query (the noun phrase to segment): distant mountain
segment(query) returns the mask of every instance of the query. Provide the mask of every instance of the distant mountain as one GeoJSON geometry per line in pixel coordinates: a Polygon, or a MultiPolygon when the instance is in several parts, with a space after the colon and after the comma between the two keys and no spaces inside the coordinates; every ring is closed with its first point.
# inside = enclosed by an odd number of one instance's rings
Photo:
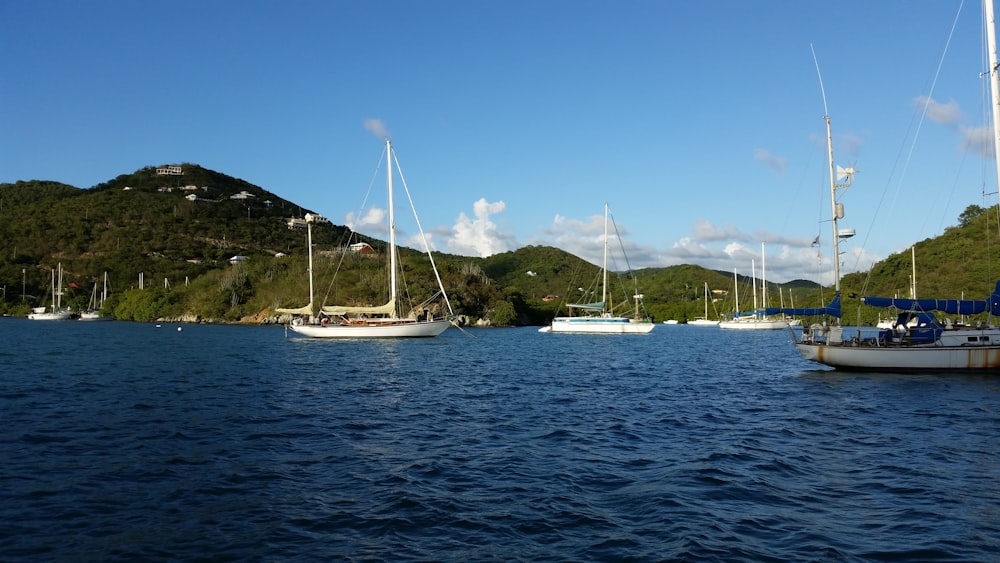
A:
{"type": "MultiPolygon", "coordinates": [[[[40,179],[0,185],[0,284],[4,289],[0,312],[19,314],[44,301],[49,290],[51,269],[62,262],[68,292],[64,300],[77,308],[85,306],[93,284],[107,271],[113,288],[108,310],[121,319],[150,320],[163,317],[253,322],[270,317],[275,306],[303,305],[307,298],[305,233],[288,222],[311,211],[260,187],[193,163],[142,168],[86,190],[40,179]],[[236,256],[248,258],[234,264],[229,260],[236,256]]],[[[529,246],[484,258],[435,253],[454,308],[471,320],[488,319],[495,324],[542,324],[551,319],[577,290],[595,277],[600,268],[562,250],[544,246],[529,246]]],[[[963,215],[961,225],[916,245],[919,296],[986,296],[996,276],[984,255],[983,233],[995,232],[985,211],[971,206],[963,215]]],[[[658,320],[692,318],[703,314],[704,284],[708,282],[713,300],[709,315],[734,311],[732,274],[690,265],[621,272],[618,276],[635,276],[650,313],[658,320]]],[[[323,223],[314,227],[313,239],[317,254],[315,269],[320,296],[361,299],[372,291],[373,277],[360,275],[331,287],[327,276],[336,265],[329,251],[344,248],[352,234],[347,227],[323,223]]],[[[910,253],[891,256],[873,268],[871,276],[856,274],[844,277],[846,314],[862,292],[888,294],[909,288],[910,253]]],[[[768,284],[772,306],[780,299],[794,300],[796,306],[815,306],[833,296],[810,281],[798,280],[784,284],[768,284]]],[[[430,284],[431,271],[414,263],[407,275],[417,286],[430,284]]],[[[359,236],[378,252],[384,250],[384,242],[359,236]]],[[[750,296],[749,280],[741,277],[741,305],[745,295],[750,296]]]]}

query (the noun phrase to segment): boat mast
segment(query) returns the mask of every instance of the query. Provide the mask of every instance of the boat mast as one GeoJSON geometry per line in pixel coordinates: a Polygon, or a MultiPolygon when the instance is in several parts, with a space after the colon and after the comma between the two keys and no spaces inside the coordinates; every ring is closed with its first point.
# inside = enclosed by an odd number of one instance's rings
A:
{"type": "Polygon", "coordinates": [[[761,282],[762,290],[762,308],[767,308],[768,304],[767,297],[766,274],[766,266],[765,243],[763,242],[761,243],[762,253],[762,278],[761,282]]]}
{"type": "Polygon", "coordinates": [[[607,302],[607,286],[608,274],[607,269],[608,247],[608,205],[606,202],[604,208],[605,213],[604,222],[604,240],[603,263],[602,292],[602,303],[606,305],[602,305],[605,310],[609,309],[606,304],[607,302]]]}
{"type": "Polygon", "coordinates": [[[704,282],[704,317],[707,321],[708,317],[707,315],[708,295],[708,291],[707,282],[704,282]]]}
{"type": "Polygon", "coordinates": [[[61,298],[63,293],[62,289],[63,279],[63,272],[61,262],[58,265],[58,284],[55,291],[55,297],[56,301],[55,308],[57,310],[61,309],[61,298]]]}
{"type": "MultiPolygon", "coordinates": [[[[832,141],[831,122],[830,118],[827,114],[824,118],[826,125],[828,152],[830,188],[832,216],[833,253],[835,290],[836,294],[840,292],[840,276],[838,222],[838,207],[836,199],[836,175],[834,167],[834,157],[832,141]]],[[[839,216],[843,217],[843,211],[841,206],[839,216]]]]}
{"type": "Polygon", "coordinates": [[[989,72],[991,79],[990,85],[992,105],[992,123],[994,138],[994,158],[997,171],[997,179],[1000,183],[1000,156],[996,155],[1000,152],[1000,78],[998,66],[997,47],[995,35],[995,21],[993,0],[986,0],[984,3],[989,63],[990,67],[989,72]]]}
{"type": "Polygon", "coordinates": [[[734,316],[734,320],[740,317],[739,297],[738,290],[738,280],[737,271],[734,267],[734,282],[735,304],[736,305],[735,310],[736,314],[734,316]]]}
{"type": "Polygon", "coordinates": [[[393,180],[392,151],[391,140],[386,137],[387,169],[388,209],[389,230],[390,276],[390,301],[392,302],[394,309],[393,317],[398,317],[398,313],[396,301],[397,274],[396,239],[393,196],[393,180]]]}
{"type": "Polygon", "coordinates": [[[310,317],[313,317],[314,292],[313,269],[313,246],[311,232],[312,224],[314,220],[314,216],[311,214],[306,214],[307,234],[308,258],[309,286],[309,299],[310,317]]]}

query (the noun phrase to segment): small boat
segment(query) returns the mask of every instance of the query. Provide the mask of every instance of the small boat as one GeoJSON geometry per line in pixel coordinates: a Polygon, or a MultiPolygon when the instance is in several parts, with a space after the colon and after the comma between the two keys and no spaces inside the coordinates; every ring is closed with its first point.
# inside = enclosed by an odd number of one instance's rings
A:
{"type": "MultiPolygon", "coordinates": [[[[314,308],[312,234],[312,224],[327,220],[319,215],[309,214],[305,216],[308,240],[309,304],[296,308],[277,308],[276,313],[293,315],[288,326],[290,330],[302,336],[327,339],[354,339],[432,337],[440,335],[452,324],[453,312],[425,238],[424,243],[438,286],[438,292],[424,303],[410,309],[410,314],[404,316],[400,314],[399,270],[400,266],[397,251],[393,177],[399,168],[390,139],[386,139],[385,148],[388,201],[388,261],[389,277],[388,300],[383,304],[371,306],[343,305],[322,305],[317,312],[314,308]],[[439,314],[432,310],[431,302],[439,295],[443,301],[443,311],[439,314]]],[[[422,229],[419,234],[424,237],[422,229]]]]}
{"type": "Polygon", "coordinates": [[[94,284],[91,297],[86,310],[81,311],[79,320],[86,321],[100,321],[111,320],[111,317],[102,316],[100,312],[107,297],[108,285],[107,272],[104,272],[104,278],[103,289],[100,295],[97,294],[98,284],[94,284]]]}
{"type": "Polygon", "coordinates": [[[716,320],[710,320],[708,317],[708,286],[706,281],[704,284],[704,316],[688,321],[687,324],[697,326],[718,326],[720,321],[716,320]]]}
{"type": "Polygon", "coordinates": [[[52,270],[52,276],[51,289],[52,299],[50,307],[34,307],[28,317],[31,320],[66,320],[71,318],[71,311],[67,308],[62,307],[61,300],[63,293],[62,285],[63,277],[62,263],[58,263],[57,269],[52,270]]]}
{"type": "Polygon", "coordinates": [[[637,286],[632,293],[635,305],[632,317],[615,314],[608,287],[608,274],[609,208],[606,202],[604,208],[604,249],[601,273],[601,302],[571,304],[567,302],[568,315],[554,317],[548,332],[561,333],[608,334],[642,334],[651,332],[655,326],[651,319],[641,314],[643,294],[638,293],[637,286]]]}
{"type": "MultiPolygon", "coordinates": [[[[831,325],[817,323],[803,327],[801,338],[795,341],[795,347],[803,358],[839,369],[850,370],[911,371],[935,371],[1000,370],[1000,328],[986,322],[972,326],[938,320],[934,312],[956,315],[987,313],[992,316],[1000,315],[1000,281],[990,296],[980,300],[861,297],[862,303],[870,306],[897,309],[898,313],[892,328],[880,330],[875,337],[862,335],[860,329],[855,335],[845,335],[841,325],[838,229],[838,220],[843,217],[843,206],[837,202],[836,191],[849,185],[850,173],[854,171],[834,167],[830,117],[825,115],[830,174],[830,194],[833,210],[833,239],[835,294],[833,302],[827,307],[790,314],[825,315],[834,318],[831,325]],[[848,184],[837,184],[846,176],[848,184]]],[[[993,109],[992,114],[994,146],[1000,146],[1000,88],[992,0],[985,0],[984,9],[987,31],[993,109]]],[[[996,159],[998,178],[1000,180],[1000,159],[996,159]]]]}
{"type": "MultiPolygon", "coordinates": [[[[737,330],[770,330],[785,329],[790,326],[790,320],[782,316],[777,318],[767,311],[766,304],[767,287],[764,262],[762,261],[762,275],[761,279],[762,297],[765,307],[761,309],[757,307],[757,299],[755,271],[753,275],[753,291],[754,309],[750,314],[739,313],[739,297],[736,273],[734,269],[734,285],[737,285],[735,292],[736,300],[736,312],[731,320],[720,321],[718,326],[722,329],[737,330]]],[[[764,255],[764,243],[761,244],[763,261],[764,255]]]]}

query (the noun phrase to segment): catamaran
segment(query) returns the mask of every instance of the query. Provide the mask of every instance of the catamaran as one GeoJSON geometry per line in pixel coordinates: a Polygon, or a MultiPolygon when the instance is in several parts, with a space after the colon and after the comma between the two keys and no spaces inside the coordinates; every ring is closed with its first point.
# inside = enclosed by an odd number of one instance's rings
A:
{"type": "Polygon", "coordinates": [[[615,314],[608,287],[608,275],[609,207],[605,202],[604,211],[604,245],[601,288],[601,302],[567,304],[569,316],[556,316],[550,325],[541,328],[539,332],[605,334],[636,334],[649,333],[656,326],[650,319],[642,315],[641,310],[643,295],[638,293],[637,288],[633,291],[634,311],[632,317],[615,314]]]}

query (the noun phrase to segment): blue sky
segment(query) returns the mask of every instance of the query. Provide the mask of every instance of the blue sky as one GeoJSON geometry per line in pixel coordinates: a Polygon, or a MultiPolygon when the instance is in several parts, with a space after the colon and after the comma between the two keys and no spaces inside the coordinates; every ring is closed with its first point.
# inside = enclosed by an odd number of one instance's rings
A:
{"type": "Polygon", "coordinates": [[[829,198],[825,149],[824,105],[810,44],[819,59],[832,123],[836,161],[860,171],[842,199],[847,211],[842,227],[855,228],[859,235],[842,247],[844,271],[867,270],[874,261],[944,231],[968,205],[995,202],[992,157],[984,158],[980,132],[985,123],[981,12],[979,3],[942,0],[697,2],[557,0],[529,1],[177,1],[173,2],[0,0],[0,183],[43,178],[86,188],[146,166],[190,162],[249,181],[342,224],[357,212],[382,146],[378,126],[390,133],[425,230],[438,250],[479,257],[528,245],[552,245],[599,263],[602,204],[609,203],[635,268],[690,264],[746,274],[766,242],[768,280],[830,279],[829,198]],[[809,245],[820,234],[823,247],[809,245]]]}

